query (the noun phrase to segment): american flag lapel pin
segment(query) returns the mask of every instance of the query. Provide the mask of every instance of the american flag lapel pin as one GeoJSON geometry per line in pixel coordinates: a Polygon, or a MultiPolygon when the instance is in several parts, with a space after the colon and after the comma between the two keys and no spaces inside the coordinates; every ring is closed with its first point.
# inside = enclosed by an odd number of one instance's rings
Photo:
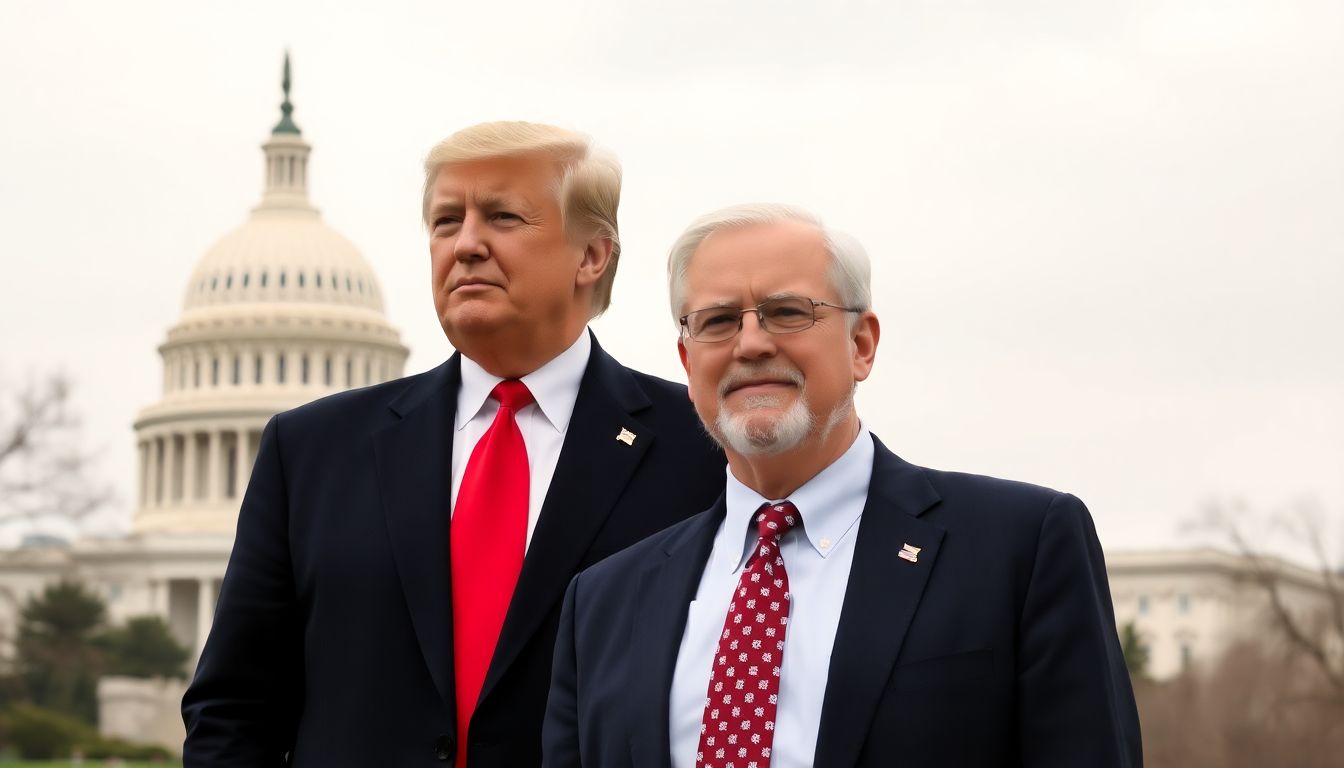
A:
{"type": "Polygon", "coordinates": [[[923,548],[913,546],[906,542],[897,556],[912,563],[917,563],[919,554],[923,548]]]}
{"type": "Polygon", "coordinates": [[[627,429],[622,428],[615,439],[622,442],[628,446],[632,446],[636,436],[635,434],[627,429]]]}

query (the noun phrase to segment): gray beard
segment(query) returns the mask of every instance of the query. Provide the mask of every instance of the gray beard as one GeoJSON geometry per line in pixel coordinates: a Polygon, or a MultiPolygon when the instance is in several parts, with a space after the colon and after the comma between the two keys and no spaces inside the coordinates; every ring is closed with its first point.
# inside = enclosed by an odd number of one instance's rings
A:
{"type": "MultiPolygon", "coordinates": [[[[729,412],[720,396],[719,411],[711,435],[722,447],[744,456],[761,456],[776,455],[796,448],[815,429],[817,420],[805,402],[801,388],[797,397],[787,411],[772,422],[762,425],[750,425],[750,410],[775,404],[777,398],[767,395],[747,398],[744,404],[744,413],[733,414],[729,412]]],[[[820,439],[824,442],[853,409],[852,393],[830,413],[820,433],[820,439]]]]}

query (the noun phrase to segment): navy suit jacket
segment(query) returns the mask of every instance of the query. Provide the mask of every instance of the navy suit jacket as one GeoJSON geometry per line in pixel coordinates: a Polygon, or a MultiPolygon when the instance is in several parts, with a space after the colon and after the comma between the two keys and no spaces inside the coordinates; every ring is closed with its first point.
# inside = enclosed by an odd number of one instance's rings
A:
{"type": "MultiPolygon", "coordinates": [[[[239,517],[237,537],[218,600],[215,622],[184,703],[186,766],[439,766],[454,760],[456,734],[452,649],[449,525],[452,438],[461,359],[456,355],[433,371],[365,389],[339,394],[274,417],[266,428],[239,517]]],[[[540,732],[564,587],[576,572],[711,503],[723,484],[724,457],[699,427],[684,387],[623,368],[594,342],[568,430],[470,728],[470,768],[534,766],[540,763],[540,732]],[[623,428],[636,435],[630,445],[616,439],[623,428]]]]}
{"type": "MultiPolygon", "coordinates": [[[[929,470],[905,463],[874,438],[877,453],[827,677],[814,682],[823,710],[814,764],[817,768],[852,766],[1069,766],[1138,766],[1142,760],[1137,712],[1117,636],[1103,558],[1090,515],[1076,497],[1034,486],[984,477],[929,470]],[[906,543],[922,548],[915,563],[896,556],[906,543]]],[[[722,497],[713,507],[582,572],[567,589],[542,740],[546,767],[669,767],[669,693],[689,603],[693,599],[725,509],[722,497]]]]}

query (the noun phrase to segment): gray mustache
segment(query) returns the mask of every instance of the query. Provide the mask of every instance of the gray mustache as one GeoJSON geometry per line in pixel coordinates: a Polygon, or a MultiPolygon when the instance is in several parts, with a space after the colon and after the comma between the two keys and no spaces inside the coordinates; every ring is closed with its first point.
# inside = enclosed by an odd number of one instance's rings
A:
{"type": "Polygon", "coordinates": [[[730,390],[754,380],[768,379],[788,381],[802,390],[805,380],[800,371],[794,367],[778,363],[761,363],[759,364],[743,364],[730,370],[719,384],[718,395],[720,399],[724,398],[730,390]]]}

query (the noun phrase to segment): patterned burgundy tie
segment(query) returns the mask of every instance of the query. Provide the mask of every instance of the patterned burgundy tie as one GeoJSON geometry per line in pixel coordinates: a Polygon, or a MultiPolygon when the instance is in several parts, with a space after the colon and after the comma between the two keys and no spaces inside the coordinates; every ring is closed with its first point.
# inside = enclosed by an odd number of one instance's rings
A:
{"type": "Polygon", "coordinates": [[[799,512],[790,501],[762,505],[756,517],[759,538],[730,602],[714,660],[703,718],[696,765],[706,768],[768,768],[770,762],[791,593],[780,549],[781,537],[800,522],[799,512]]]}
{"type": "Polygon", "coordinates": [[[502,380],[490,394],[500,404],[493,422],[476,444],[466,467],[450,526],[450,551],[457,721],[457,768],[465,768],[469,725],[521,569],[525,553],[529,497],[529,465],[525,444],[514,417],[518,411],[534,401],[531,393],[520,380],[502,380]]]}

